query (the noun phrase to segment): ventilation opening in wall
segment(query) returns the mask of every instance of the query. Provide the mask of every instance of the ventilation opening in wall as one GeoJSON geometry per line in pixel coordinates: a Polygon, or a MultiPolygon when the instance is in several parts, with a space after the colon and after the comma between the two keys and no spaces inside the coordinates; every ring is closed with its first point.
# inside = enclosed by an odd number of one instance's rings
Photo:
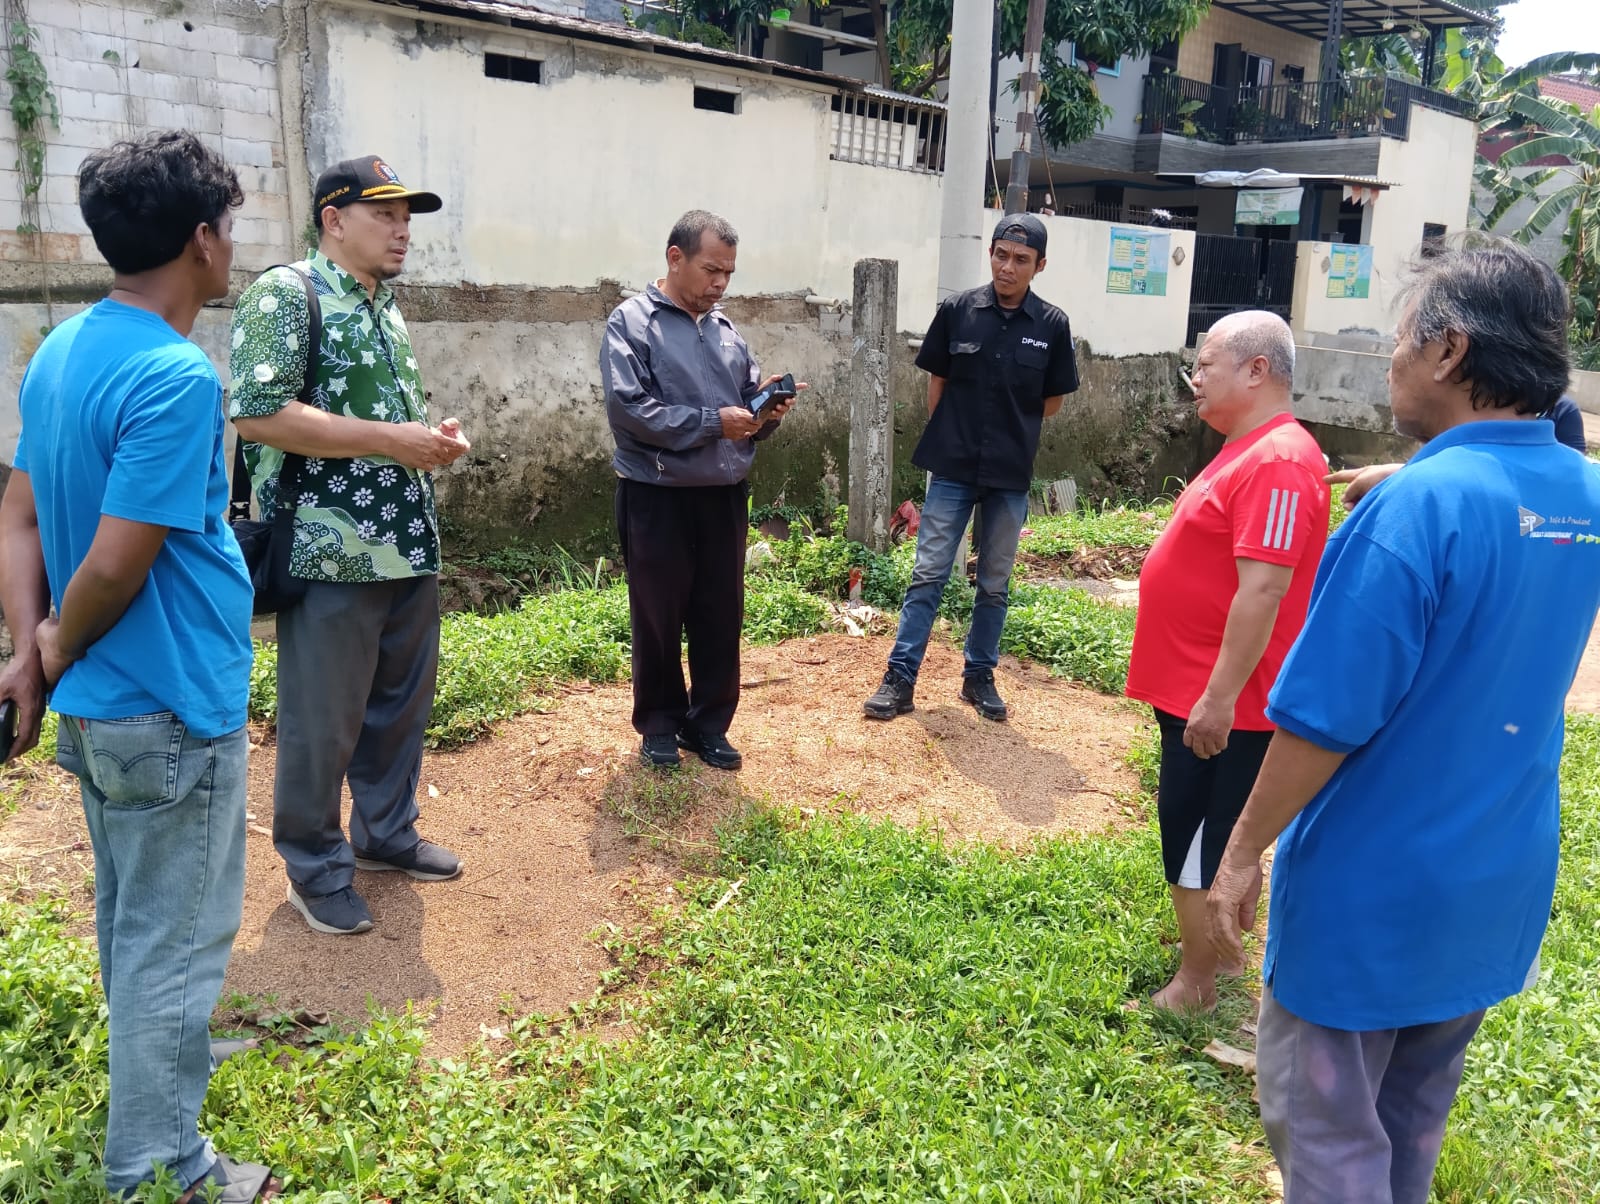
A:
{"type": "Polygon", "coordinates": [[[484,65],[484,73],[486,77],[535,84],[542,83],[542,61],[500,54],[491,52],[485,54],[484,65]]]}
{"type": "Polygon", "coordinates": [[[693,103],[695,108],[705,110],[733,114],[738,113],[740,96],[738,92],[706,87],[696,86],[694,90],[693,103]]]}

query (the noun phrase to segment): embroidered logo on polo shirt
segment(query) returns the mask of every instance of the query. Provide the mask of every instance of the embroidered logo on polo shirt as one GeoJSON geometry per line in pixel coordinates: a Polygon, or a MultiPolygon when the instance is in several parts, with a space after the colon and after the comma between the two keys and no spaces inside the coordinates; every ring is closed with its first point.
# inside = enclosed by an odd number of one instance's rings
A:
{"type": "Polygon", "coordinates": [[[1050,344],[1046,341],[1042,341],[1027,337],[1020,338],[1020,344],[1024,346],[1031,346],[1041,349],[1048,350],[1050,344]]]}

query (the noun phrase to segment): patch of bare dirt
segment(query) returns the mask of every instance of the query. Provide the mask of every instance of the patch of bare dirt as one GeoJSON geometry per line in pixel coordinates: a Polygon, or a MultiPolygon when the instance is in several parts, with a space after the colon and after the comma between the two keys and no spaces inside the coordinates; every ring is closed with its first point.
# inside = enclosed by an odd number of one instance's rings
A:
{"type": "Polygon", "coordinates": [[[1129,545],[1109,545],[1098,547],[1080,547],[1067,556],[1043,556],[1023,550],[1018,553],[1018,562],[1027,570],[1044,574],[1106,581],[1137,578],[1149,551],[1148,547],[1129,545]]]}
{"type": "MultiPolygon", "coordinates": [[[[225,989],[312,1013],[361,1018],[371,1002],[393,1010],[413,1003],[433,1014],[431,1048],[436,1054],[460,1050],[510,1015],[557,1014],[593,995],[610,960],[599,939],[610,930],[635,928],[664,900],[684,864],[711,850],[711,828],[753,796],[817,811],[855,811],[1017,847],[1046,834],[1099,831],[1135,822],[1136,778],[1123,759],[1142,718],[1138,710],[1006,658],[996,679],[1013,712],[1008,724],[987,723],[960,701],[960,650],[935,643],[923,668],[916,712],[887,724],[865,720],[859,706],[880,680],[891,640],[825,636],[745,651],[743,701],[730,736],[746,755],[741,773],[720,774],[689,758],[666,793],[687,811],[651,810],[651,778],[637,763],[628,685],[570,688],[546,714],[529,714],[503,724],[490,740],[425,758],[419,801],[423,834],[458,851],[466,872],[453,883],[417,883],[399,874],[357,873],[356,885],[372,906],[376,928],[353,938],[313,934],[285,901],[286,880],[270,838],[274,750],[269,740],[251,754],[246,899],[225,989]]],[[[57,770],[33,769],[16,814],[0,826],[0,881],[66,887],[87,906],[92,860],[73,781],[57,770]]]]}

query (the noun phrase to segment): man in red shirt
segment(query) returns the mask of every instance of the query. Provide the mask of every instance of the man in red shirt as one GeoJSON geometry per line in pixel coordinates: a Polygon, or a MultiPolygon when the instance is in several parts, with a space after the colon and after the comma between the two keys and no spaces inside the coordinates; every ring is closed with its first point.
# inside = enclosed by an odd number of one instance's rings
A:
{"type": "Polygon", "coordinates": [[[1268,692],[1306,617],[1313,580],[1327,536],[1329,509],[1326,462],[1314,440],[1290,412],[1295,347],[1289,326],[1273,314],[1257,311],[1231,315],[1213,326],[1201,349],[1193,381],[1198,415],[1226,438],[1222,451],[1180,495],[1169,524],[1145,560],[1127,694],[1154,706],[1162,741],[1158,804],[1164,866],[1179,921],[1183,959],[1173,979],[1151,999],[1159,1008],[1208,1010],[1214,1005],[1217,974],[1242,974],[1244,966],[1220,967],[1207,939],[1206,891],[1260,768],[1274,726],[1264,717],[1268,692]]]}

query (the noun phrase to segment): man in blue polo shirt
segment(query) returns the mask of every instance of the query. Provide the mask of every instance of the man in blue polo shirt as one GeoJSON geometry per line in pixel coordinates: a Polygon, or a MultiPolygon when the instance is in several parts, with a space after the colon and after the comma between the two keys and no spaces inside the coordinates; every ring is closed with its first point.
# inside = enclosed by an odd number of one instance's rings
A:
{"type": "Polygon", "coordinates": [[[1467,244],[1420,264],[1405,302],[1389,377],[1396,430],[1426,443],[1403,471],[1376,486],[1327,544],[1306,622],[1271,695],[1267,714],[1279,729],[1211,888],[1211,940],[1220,953],[1238,958],[1240,904],[1253,913],[1260,855],[1277,838],[1257,1051],[1263,1123],[1284,1175],[1286,1204],[1425,1204],[1466,1052],[1487,1008],[1527,985],[1550,912],[1557,870],[1563,705],[1600,604],[1600,476],[1541,420],[1568,383],[1568,293],[1553,271],[1513,244],[1491,239],[1467,244]]]}

